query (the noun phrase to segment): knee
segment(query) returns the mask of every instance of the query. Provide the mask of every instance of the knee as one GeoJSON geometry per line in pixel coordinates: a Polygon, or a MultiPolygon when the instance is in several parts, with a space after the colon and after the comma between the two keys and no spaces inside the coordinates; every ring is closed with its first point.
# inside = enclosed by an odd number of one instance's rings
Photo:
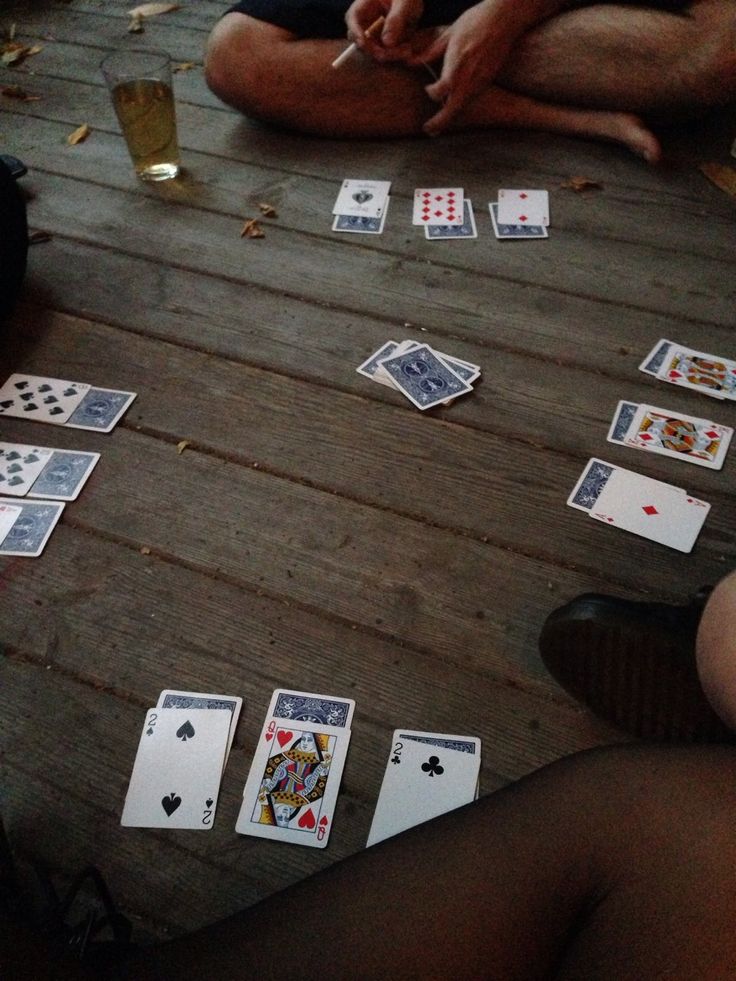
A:
{"type": "Polygon", "coordinates": [[[286,33],[270,25],[240,13],[229,13],[220,20],[210,35],[205,54],[205,77],[210,90],[226,103],[255,116],[262,115],[268,87],[265,82],[264,57],[273,47],[274,36],[286,33]]]}
{"type": "Polygon", "coordinates": [[[701,685],[713,707],[726,724],[736,731],[736,573],[732,573],[720,582],[711,595],[703,613],[697,636],[697,663],[701,685]]]}
{"type": "Polygon", "coordinates": [[[736,6],[717,0],[703,0],[693,6],[692,16],[695,22],[695,30],[688,44],[681,53],[680,72],[687,82],[695,103],[706,107],[724,105],[736,99],[736,6]]]}

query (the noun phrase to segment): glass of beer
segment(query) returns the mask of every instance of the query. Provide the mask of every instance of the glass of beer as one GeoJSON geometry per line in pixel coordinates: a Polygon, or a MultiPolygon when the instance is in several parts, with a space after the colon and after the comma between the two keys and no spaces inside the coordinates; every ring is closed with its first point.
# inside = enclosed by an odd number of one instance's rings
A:
{"type": "Polygon", "coordinates": [[[113,103],[137,176],[144,180],[161,181],[176,177],[179,172],[180,163],[171,75],[170,55],[160,51],[126,50],[112,53],[101,62],[101,69],[111,94],[113,103]]]}

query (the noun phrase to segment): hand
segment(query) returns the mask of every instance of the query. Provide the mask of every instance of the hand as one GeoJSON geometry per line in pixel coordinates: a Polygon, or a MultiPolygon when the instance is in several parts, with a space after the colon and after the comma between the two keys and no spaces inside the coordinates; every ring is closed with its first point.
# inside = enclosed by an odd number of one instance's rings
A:
{"type": "Polygon", "coordinates": [[[418,22],[422,15],[424,6],[423,0],[354,0],[346,14],[348,34],[362,50],[378,61],[404,60],[412,54],[410,43],[418,22]],[[375,20],[382,16],[386,17],[381,31],[372,36],[367,36],[366,31],[375,20]]]}

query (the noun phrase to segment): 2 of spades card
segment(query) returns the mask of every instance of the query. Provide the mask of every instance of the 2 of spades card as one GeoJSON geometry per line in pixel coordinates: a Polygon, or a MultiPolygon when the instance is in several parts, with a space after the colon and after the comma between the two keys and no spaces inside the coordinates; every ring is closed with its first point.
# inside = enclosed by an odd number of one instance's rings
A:
{"type": "Polygon", "coordinates": [[[261,733],[244,791],[243,800],[236,827],[238,833],[319,848],[325,847],[329,839],[339,787],[351,733],[349,729],[301,721],[289,722],[274,716],[268,716],[261,733]]]}
{"type": "Polygon", "coordinates": [[[211,711],[205,708],[155,708],[147,710],[121,820],[123,826],[136,827],[209,830],[213,826],[232,713],[228,711],[211,711]]]}

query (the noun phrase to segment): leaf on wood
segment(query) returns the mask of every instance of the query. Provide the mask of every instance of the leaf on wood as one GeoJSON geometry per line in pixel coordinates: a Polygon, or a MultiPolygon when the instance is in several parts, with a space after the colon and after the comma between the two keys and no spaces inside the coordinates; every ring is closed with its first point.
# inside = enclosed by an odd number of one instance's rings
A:
{"type": "Polygon", "coordinates": [[[41,101],[41,96],[28,94],[24,89],[17,85],[9,85],[7,86],[0,87],[0,95],[26,102],[33,101],[41,101]]]}
{"type": "Polygon", "coordinates": [[[700,171],[714,184],[732,197],[736,199],[736,170],[732,167],[713,162],[705,162],[699,165],[700,171]]]}
{"type": "Polygon", "coordinates": [[[36,230],[29,233],[28,240],[29,245],[37,244],[49,241],[52,239],[52,235],[48,232],[43,230],[36,230]]]}
{"type": "Polygon", "coordinates": [[[132,18],[138,17],[142,18],[155,16],[174,11],[180,8],[180,4],[173,3],[152,2],[139,5],[129,10],[128,13],[132,18]]]}
{"type": "Polygon", "coordinates": [[[138,15],[132,17],[129,23],[128,28],[128,32],[133,33],[144,33],[144,28],[142,18],[138,15]]]}
{"type": "Polygon", "coordinates": [[[151,551],[150,547],[146,546],[142,546],[139,551],[141,555],[150,555],[151,551]]]}
{"type": "Polygon", "coordinates": [[[197,67],[197,63],[189,61],[191,62],[187,62],[177,63],[172,66],[172,71],[176,73],[185,72],[193,69],[197,67]]]}
{"type": "Polygon", "coordinates": [[[30,52],[30,47],[20,42],[13,41],[9,41],[2,46],[2,53],[0,60],[4,65],[9,66],[20,64],[30,52]]]}
{"type": "Polygon", "coordinates": [[[261,228],[256,218],[245,219],[245,221],[240,234],[240,237],[257,238],[264,238],[265,234],[261,228]]]}
{"type": "Polygon", "coordinates": [[[183,452],[190,444],[188,440],[183,440],[178,443],[176,448],[179,455],[181,455],[183,452]]]}
{"type": "Polygon", "coordinates": [[[67,144],[73,146],[85,141],[92,131],[87,123],[81,125],[67,137],[67,144]]]}
{"type": "Polygon", "coordinates": [[[259,203],[258,207],[264,216],[270,218],[277,218],[278,216],[275,208],[273,205],[266,203],[259,203]]]}
{"type": "Polygon", "coordinates": [[[580,176],[574,176],[559,185],[563,189],[569,189],[577,193],[595,189],[603,189],[603,185],[598,181],[580,176]]]}
{"type": "Polygon", "coordinates": [[[43,50],[43,45],[36,44],[28,48],[26,55],[27,57],[35,55],[39,53],[43,50]]]}

